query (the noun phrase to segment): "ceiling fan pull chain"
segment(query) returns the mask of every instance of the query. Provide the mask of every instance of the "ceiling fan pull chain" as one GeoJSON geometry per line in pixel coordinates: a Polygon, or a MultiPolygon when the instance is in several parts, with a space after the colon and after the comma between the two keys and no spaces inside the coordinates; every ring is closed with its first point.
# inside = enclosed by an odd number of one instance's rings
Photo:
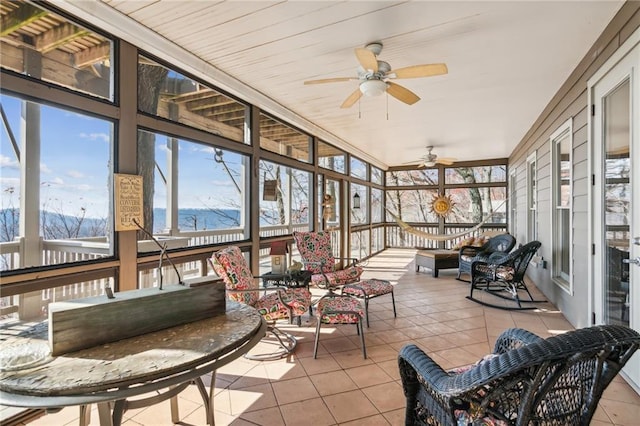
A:
{"type": "Polygon", "coordinates": [[[386,116],[387,122],[389,119],[389,96],[387,91],[386,93],[386,116]]]}
{"type": "Polygon", "coordinates": [[[358,118],[361,119],[361,98],[359,98],[358,101],[358,118]]]}

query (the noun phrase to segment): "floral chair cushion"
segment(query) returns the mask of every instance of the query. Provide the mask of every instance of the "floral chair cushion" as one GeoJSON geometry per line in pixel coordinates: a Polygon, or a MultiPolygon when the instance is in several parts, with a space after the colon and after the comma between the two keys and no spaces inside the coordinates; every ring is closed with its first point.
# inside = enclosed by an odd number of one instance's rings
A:
{"type": "Polygon", "coordinates": [[[227,290],[227,296],[231,300],[249,305],[253,307],[259,298],[259,292],[233,292],[233,290],[242,290],[257,289],[258,286],[250,270],[246,261],[239,248],[235,246],[231,246],[215,253],[212,257],[212,263],[215,273],[223,279],[227,290]]]}
{"type": "Polygon", "coordinates": [[[376,296],[390,293],[394,290],[392,285],[388,280],[372,279],[367,279],[354,284],[350,284],[342,288],[342,293],[352,295],[357,297],[376,296]]]}
{"type": "Polygon", "coordinates": [[[289,313],[287,306],[291,307],[293,316],[300,316],[308,310],[311,303],[311,292],[306,288],[280,289],[276,292],[269,293],[260,297],[259,291],[236,292],[232,290],[258,289],[258,286],[238,246],[231,246],[214,253],[212,261],[214,272],[224,280],[227,291],[227,296],[231,300],[249,305],[256,309],[268,321],[289,318],[289,313]]]}
{"type": "MultiPolygon", "coordinates": [[[[278,293],[269,293],[258,299],[254,305],[253,305],[266,320],[271,321],[288,318],[289,315],[287,307],[279,302],[278,293]]],[[[311,295],[308,289],[304,288],[280,290],[283,301],[292,308],[292,312],[294,316],[301,316],[309,309],[311,295]]]]}
{"type": "Polygon", "coordinates": [[[321,231],[317,232],[294,232],[294,236],[298,250],[303,260],[306,264],[306,269],[315,274],[319,274],[323,272],[333,272],[335,263],[335,258],[332,253],[330,234],[326,232],[321,231]]]}
{"type": "MultiPolygon", "coordinates": [[[[507,266],[498,266],[495,270],[495,275],[496,279],[500,279],[505,281],[509,281],[513,280],[514,275],[515,271],[513,267],[507,266]]],[[[487,265],[482,264],[477,266],[477,270],[485,274],[491,274],[494,266],[489,264],[487,265]]]]}
{"type": "Polygon", "coordinates": [[[311,283],[320,286],[337,286],[351,283],[358,281],[363,271],[363,268],[359,266],[351,266],[344,269],[330,272],[314,274],[311,278],[311,283]]]}
{"type": "MultiPolygon", "coordinates": [[[[484,426],[508,426],[508,423],[485,413],[479,406],[472,404],[467,404],[463,407],[464,404],[461,403],[461,408],[454,410],[454,414],[457,420],[457,425],[484,426]]],[[[480,364],[499,355],[496,354],[488,354],[475,363],[456,368],[449,370],[449,374],[461,374],[475,367],[480,364]]],[[[482,390],[477,391],[480,393],[485,392],[482,390]]]]}
{"type": "Polygon", "coordinates": [[[349,266],[341,270],[335,270],[335,266],[336,260],[332,253],[330,234],[323,231],[316,232],[294,232],[293,235],[299,252],[303,260],[306,269],[310,271],[314,274],[311,279],[311,283],[320,286],[337,286],[355,282],[359,280],[364,269],[359,266],[349,266]]]}
{"type": "Polygon", "coordinates": [[[351,297],[335,296],[328,296],[320,299],[317,306],[318,320],[325,324],[357,324],[364,316],[364,310],[361,303],[358,300],[351,297]]]}

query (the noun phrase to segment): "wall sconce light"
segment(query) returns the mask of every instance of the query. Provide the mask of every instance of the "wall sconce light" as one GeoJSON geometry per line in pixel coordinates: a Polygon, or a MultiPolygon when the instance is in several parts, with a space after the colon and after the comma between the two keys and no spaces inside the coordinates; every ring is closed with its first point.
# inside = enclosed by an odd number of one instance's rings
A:
{"type": "Polygon", "coordinates": [[[270,248],[271,263],[272,273],[277,274],[284,274],[287,268],[287,255],[288,249],[286,241],[276,241],[271,243],[270,248]]]}
{"type": "Polygon", "coordinates": [[[353,200],[352,207],[354,209],[360,209],[361,206],[360,201],[360,197],[358,193],[356,191],[353,196],[353,200]]]}

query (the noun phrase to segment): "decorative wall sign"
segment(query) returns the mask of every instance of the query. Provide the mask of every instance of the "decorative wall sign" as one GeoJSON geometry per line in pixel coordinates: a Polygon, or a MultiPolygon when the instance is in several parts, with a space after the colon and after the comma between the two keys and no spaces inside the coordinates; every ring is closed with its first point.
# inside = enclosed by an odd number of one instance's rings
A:
{"type": "Polygon", "coordinates": [[[144,227],[143,202],[143,180],[142,176],[125,174],[114,174],[115,206],[115,230],[119,231],[138,230],[139,228],[135,222],[144,227]]]}
{"type": "Polygon", "coordinates": [[[431,204],[431,211],[442,217],[447,216],[452,211],[454,203],[449,195],[438,194],[433,197],[431,204]]]}

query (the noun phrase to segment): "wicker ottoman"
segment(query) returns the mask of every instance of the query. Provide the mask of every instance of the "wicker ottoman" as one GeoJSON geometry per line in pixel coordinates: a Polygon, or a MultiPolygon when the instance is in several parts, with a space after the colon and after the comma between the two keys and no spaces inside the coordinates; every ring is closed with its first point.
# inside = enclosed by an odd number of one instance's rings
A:
{"type": "Polygon", "coordinates": [[[441,250],[438,249],[434,250],[421,250],[416,253],[415,258],[416,272],[418,272],[421,266],[431,269],[433,278],[437,278],[440,269],[445,269],[458,268],[458,251],[450,250],[441,250]]]}

